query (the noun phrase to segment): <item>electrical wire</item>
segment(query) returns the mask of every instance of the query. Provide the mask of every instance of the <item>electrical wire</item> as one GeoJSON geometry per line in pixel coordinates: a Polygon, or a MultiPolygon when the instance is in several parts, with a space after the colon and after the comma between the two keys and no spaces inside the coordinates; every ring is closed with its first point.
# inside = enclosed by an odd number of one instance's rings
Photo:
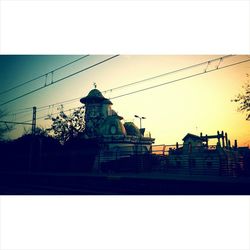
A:
{"type": "Polygon", "coordinates": [[[36,92],[42,89],[50,86],[55,84],[56,83],[60,82],[73,76],[83,72],[94,67],[106,62],[113,59],[114,58],[119,56],[120,55],[117,55],[110,57],[106,59],[94,64],[83,69],[66,76],[59,79],[55,81],[50,84],[43,86],[28,92],[24,94],[14,98],[5,102],[0,104],[0,106],[2,106],[19,99],[36,92]]]}
{"type": "Polygon", "coordinates": [[[177,79],[163,83],[149,87],[135,91],[124,94],[110,98],[110,99],[114,99],[122,97],[133,94],[144,91],[159,87],[182,80],[188,79],[193,77],[201,75],[218,70],[233,66],[243,63],[248,62],[250,61],[250,59],[242,61],[235,63],[231,63],[233,64],[226,65],[222,67],[209,70],[203,71],[205,72],[198,73],[188,76],[177,79]]]}
{"type": "Polygon", "coordinates": [[[196,64],[182,68],[173,71],[167,72],[162,74],[147,78],[137,81],[127,84],[122,85],[114,88],[103,91],[103,93],[112,92],[115,90],[116,90],[127,87],[133,85],[143,82],[151,80],[164,76],[180,72],[181,71],[187,70],[196,67],[201,66],[205,64],[211,64],[213,62],[220,60],[219,62],[226,58],[236,56],[234,55],[227,55],[225,56],[213,59],[196,64]]]}
{"type": "Polygon", "coordinates": [[[18,122],[6,121],[2,121],[1,119],[0,123],[5,123],[9,124],[7,123],[13,124],[26,125],[33,125],[31,123],[25,122],[18,122]]]}
{"type": "Polygon", "coordinates": [[[56,106],[60,104],[69,103],[80,99],[82,97],[78,97],[76,98],[75,98],[67,100],[60,102],[55,103],[43,106],[37,107],[38,110],[41,110],[42,108],[42,110],[52,106],[56,106]]]}
{"type": "Polygon", "coordinates": [[[8,113],[4,116],[6,117],[11,116],[16,116],[21,114],[28,113],[31,111],[29,110],[25,111],[22,111],[14,113],[8,113]]]}
{"type": "Polygon", "coordinates": [[[86,55],[84,56],[83,56],[77,59],[66,64],[52,70],[42,75],[36,77],[30,80],[24,82],[15,86],[4,91],[0,92],[0,95],[7,93],[13,90],[23,86],[29,83],[39,79],[43,77],[47,77],[47,75],[56,71],[72,64],[89,56],[90,55],[86,55]]]}
{"type": "MultiPolygon", "coordinates": [[[[127,84],[126,84],[113,88],[103,91],[101,92],[103,93],[112,92],[116,90],[134,85],[140,83],[154,79],[164,76],[180,72],[181,71],[186,70],[206,64],[217,61],[221,62],[222,60],[226,58],[236,56],[234,55],[227,55],[225,56],[213,59],[189,66],[172,71],[164,73],[151,77],[147,78],[137,81],[127,84]]],[[[41,109],[56,105],[72,102],[80,99],[82,97],[76,97],[78,98],[69,99],[64,101],[51,104],[39,107],[37,107],[38,110],[41,109]]]]}
{"type": "MultiPolygon", "coordinates": [[[[58,111],[60,112],[53,113],[49,115],[46,115],[38,117],[36,120],[38,120],[49,117],[49,116],[56,115],[61,113],[61,111],[58,111]]],[[[65,110],[62,111],[65,112],[66,112],[74,110],[78,108],[84,107],[82,106],[83,105],[79,106],[65,110]]],[[[31,121],[33,120],[28,120],[26,121],[23,122],[26,123],[31,121]]]]}
{"type": "MultiPolygon", "coordinates": [[[[211,70],[206,69],[205,71],[188,76],[180,78],[170,81],[166,82],[156,85],[146,88],[131,92],[123,94],[118,96],[112,97],[109,99],[114,99],[130,95],[144,91],[159,87],[176,82],[187,79],[195,77],[201,75],[209,73],[215,71],[230,67],[250,61],[250,59],[248,59],[242,61],[226,65],[218,68],[210,69],[211,70]]],[[[74,109],[82,107],[83,106],[77,106],[77,107],[66,110],[64,112],[70,111],[74,109]]],[[[48,115],[47,115],[37,118],[37,120],[42,119],[46,117],[48,117],[48,115]]],[[[58,113],[54,113],[50,114],[50,116],[58,114],[60,114],[60,112],[56,112],[58,113]]],[[[26,121],[24,122],[28,122],[30,121],[26,121]]]]}

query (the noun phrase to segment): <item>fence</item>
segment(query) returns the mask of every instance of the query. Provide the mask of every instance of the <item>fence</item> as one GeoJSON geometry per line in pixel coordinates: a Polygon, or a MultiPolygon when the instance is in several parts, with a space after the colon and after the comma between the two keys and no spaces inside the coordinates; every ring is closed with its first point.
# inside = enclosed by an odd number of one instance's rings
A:
{"type": "Polygon", "coordinates": [[[171,174],[192,175],[223,175],[236,176],[244,174],[248,163],[239,151],[235,149],[217,147],[214,145],[208,147],[200,146],[190,148],[183,145],[165,145],[154,145],[150,152],[143,149],[134,151],[128,150],[113,149],[112,151],[98,150],[95,151],[86,149],[62,150],[51,151],[51,152],[29,148],[22,154],[10,151],[2,156],[2,162],[7,164],[2,164],[1,170],[40,171],[71,172],[88,172],[92,171],[107,172],[163,172],[171,174]]]}
{"type": "Polygon", "coordinates": [[[237,176],[243,174],[244,170],[244,165],[242,156],[238,152],[237,150],[230,148],[223,148],[212,145],[206,147],[202,146],[198,146],[190,148],[183,145],[156,145],[152,147],[152,152],[144,153],[139,153],[137,152],[131,155],[131,152],[121,151],[117,152],[113,151],[106,154],[103,152],[98,157],[98,163],[95,168],[105,172],[110,171],[118,172],[129,171],[156,171],[165,172],[171,174],[194,175],[205,175],[228,176],[237,176]]]}

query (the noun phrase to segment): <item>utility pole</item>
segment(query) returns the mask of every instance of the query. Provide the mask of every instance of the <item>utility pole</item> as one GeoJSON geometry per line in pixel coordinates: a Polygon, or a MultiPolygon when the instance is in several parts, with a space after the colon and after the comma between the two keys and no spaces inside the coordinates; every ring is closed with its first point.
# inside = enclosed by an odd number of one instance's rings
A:
{"type": "Polygon", "coordinates": [[[32,134],[35,134],[36,126],[36,108],[34,105],[33,109],[32,122],[32,134]]]}
{"type": "Polygon", "coordinates": [[[34,160],[33,151],[34,139],[36,138],[34,138],[36,127],[36,108],[34,105],[33,109],[32,120],[32,135],[33,135],[30,141],[29,159],[29,171],[31,171],[33,167],[34,160]]]}

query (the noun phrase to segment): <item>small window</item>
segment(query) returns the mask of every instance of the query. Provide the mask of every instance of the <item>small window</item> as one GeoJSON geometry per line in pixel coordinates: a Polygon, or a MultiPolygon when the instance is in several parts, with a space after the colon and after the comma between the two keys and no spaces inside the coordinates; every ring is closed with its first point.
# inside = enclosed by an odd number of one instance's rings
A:
{"type": "Polygon", "coordinates": [[[116,126],[112,125],[110,128],[110,132],[112,135],[116,134],[117,130],[116,126]]]}

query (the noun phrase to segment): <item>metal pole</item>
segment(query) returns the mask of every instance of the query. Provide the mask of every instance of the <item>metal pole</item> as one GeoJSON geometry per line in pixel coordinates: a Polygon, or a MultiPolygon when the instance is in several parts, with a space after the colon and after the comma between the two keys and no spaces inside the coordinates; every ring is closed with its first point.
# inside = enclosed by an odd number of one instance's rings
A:
{"type": "Polygon", "coordinates": [[[224,131],[222,131],[222,147],[225,148],[225,140],[224,131]]]}
{"type": "Polygon", "coordinates": [[[217,133],[218,145],[220,145],[220,134],[218,130],[217,133]]]}
{"type": "Polygon", "coordinates": [[[228,136],[226,132],[225,134],[226,146],[228,149],[228,136]]]}
{"type": "Polygon", "coordinates": [[[36,126],[36,107],[33,107],[32,123],[32,134],[35,134],[36,126]]]}

